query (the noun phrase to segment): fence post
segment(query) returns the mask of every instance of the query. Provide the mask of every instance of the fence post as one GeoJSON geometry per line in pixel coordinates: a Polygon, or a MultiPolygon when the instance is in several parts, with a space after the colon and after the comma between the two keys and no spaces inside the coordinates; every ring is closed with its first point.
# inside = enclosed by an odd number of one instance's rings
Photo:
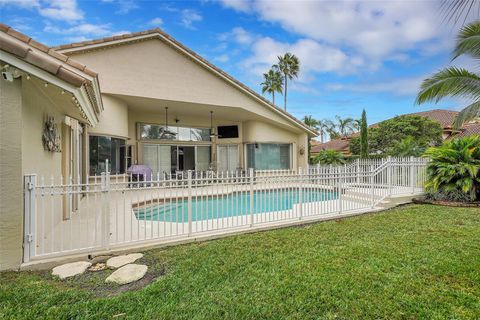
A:
{"type": "Polygon", "coordinates": [[[416,186],[415,179],[415,159],[412,155],[412,157],[410,157],[410,179],[412,190],[412,194],[416,193],[415,192],[415,184],[416,186]]]}
{"type": "Polygon", "coordinates": [[[249,174],[250,196],[250,217],[251,221],[250,226],[253,227],[254,225],[254,169],[252,168],[249,169],[249,174]]]}
{"type": "MultiPolygon", "coordinates": [[[[342,213],[343,209],[343,205],[342,188],[342,178],[341,174],[339,174],[337,176],[337,188],[339,204],[339,214],[342,213]]],[[[337,171],[338,173],[338,168],[337,171]]],[[[341,168],[340,166],[339,168],[341,168]]],[[[340,172],[341,173],[341,169],[340,172]]]]}
{"type": "Polygon", "coordinates": [[[299,220],[302,220],[303,218],[303,170],[304,169],[300,168],[298,170],[298,174],[299,180],[298,178],[299,184],[298,188],[299,192],[299,220]]]}
{"type": "Polygon", "coordinates": [[[35,209],[36,179],[36,173],[31,175],[25,175],[24,178],[24,230],[23,253],[23,262],[29,262],[30,258],[35,255],[36,240],[35,233],[35,222],[36,214],[35,209]]]}
{"type": "Polygon", "coordinates": [[[192,174],[191,170],[188,170],[187,176],[188,178],[188,236],[190,237],[192,234],[192,174]]]}
{"type": "Polygon", "coordinates": [[[102,206],[102,229],[101,227],[102,233],[102,247],[108,250],[109,249],[110,231],[110,174],[108,166],[108,159],[106,165],[106,172],[102,172],[101,174],[102,206]]]}
{"type": "Polygon", "coordinates": [[[358,186],[360,183],[360,159],[357,159],[355,160],[356,164],[356,182],[358,186]]]}
{"type": "Polygon", "coordinates": [[[393,196],[392,195],[392,172],[393,174],[392,165],[392,160],[391,156],[388,156],[387,159],[387,180],[389,197],[393,196]]]}
{"type": "Polygon", "coordinates": [[[370,165],[370,176],[371,194],[371,207],[374,208],[375,204],[374,181],[374,166],[372,165],[370,165]]]}

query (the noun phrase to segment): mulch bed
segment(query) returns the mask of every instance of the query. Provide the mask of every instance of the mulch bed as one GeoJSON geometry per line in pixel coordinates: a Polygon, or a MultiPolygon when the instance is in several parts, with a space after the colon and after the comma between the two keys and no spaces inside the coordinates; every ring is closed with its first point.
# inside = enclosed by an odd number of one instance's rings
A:
{"type": "Polygon", "coordinates": [[[453,207],[480,207],[480,202],[464,202],[444,201],[430,200],[424,199],[420,199],[414,198],[412,201],[417,204],[429,204],[446,206],[453,207]]]}

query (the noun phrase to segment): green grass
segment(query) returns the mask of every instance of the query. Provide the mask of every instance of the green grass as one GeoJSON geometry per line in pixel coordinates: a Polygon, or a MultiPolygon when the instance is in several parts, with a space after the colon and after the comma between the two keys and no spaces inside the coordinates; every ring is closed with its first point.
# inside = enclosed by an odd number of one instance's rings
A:
{"type": "Polygon", "coordinates": [[[45,272],[10,272],[0,274],[0,319],[110,319],[117,314],[116,319],[370,319],[480,319],[480,210],[476,208],[452,208],[424,205],[410,205],[385,212],[341,220],[226,238],[219,240],[148,251],[145,258],[154,269],[162,269],[165,274],[145,287],[111,296],[99,297],[97,290],[102,290],[102,276],[86,280],[81,277],[65,282],[54,279],[45,272]]]}

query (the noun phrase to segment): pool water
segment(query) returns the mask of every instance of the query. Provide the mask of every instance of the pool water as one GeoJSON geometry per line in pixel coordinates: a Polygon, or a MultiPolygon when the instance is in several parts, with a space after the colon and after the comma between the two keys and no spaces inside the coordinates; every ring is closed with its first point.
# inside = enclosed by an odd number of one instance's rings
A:
{"type": "MultiPolygon", "coordinates": [[[[250,192],[245,193],[231,193],[227,195],[223,195],[215,196],[192,198],[192,221],[197,221],[238,216],[242,216],[250,214],[250,192]]],[[[134,210],[135,215],[138,220],[147,220],[171,222],[188,222],[188,201],[185,199],[168,199],[163,203],[134,210]]],[[[299,202],[299,194],[298,190],[264,190],[253,192],[253,213],[259,213],[288,210],[292,209],[293,205],[299,202]]],[[[336,199],[338,195],[334,192],[320,189],[308,189],[303,191],[303,202],[316,202],[336,199]]]]}

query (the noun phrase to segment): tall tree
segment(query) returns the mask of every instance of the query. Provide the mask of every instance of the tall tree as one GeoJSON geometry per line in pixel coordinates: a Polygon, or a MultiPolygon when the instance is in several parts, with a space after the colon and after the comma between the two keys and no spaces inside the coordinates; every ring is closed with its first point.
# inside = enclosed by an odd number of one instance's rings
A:
{"type": "Polygon", "coordinates": [[[345,137],[355,131],[357,127],[356,121],[352,118],[341,118],[340,116],[336,116],[337,126],[338,131],[341,137],[345,137]]]}
{"type": "Polygon", "coordinates": [[[297,78],[300,68],[300,63],[298,57],[291,53],[287,52],[282,56],[278,56],[278,65],[274,66],[283,74],[284,82],[284,109],[286,112],[287,104],[287,95],[288,87],[287,89],[288,80],[292,80],[293,78],[297,78]]]}
{"type": "Polygon", "coordinates": [[[335,125],[329,120],[324,119],[322,120],[318,120],[317,131],[319,132],[320,136],[320,142],[323,143],[325,139],[324,139],[326,134],[328,133],[328,128],[329,130],[330,126],[335,125]]]}
{"type": "Polygon", "coordinates": [[[272,96],[272,102],[275,106],[275,92],[282,94],[283,84],[283,79],[282,75],[279,71],[274,68],[273,68],[268,71],[268,72],[263,74],[264,80],[265,81],[261,83],[262,87],[262,93],[269,92],[272,96]]]}
{"type": "MultiPolygon", "coordinates": [[[[463,68],[453,67],[448,67],[436,73],[429,78],[425,79],[421,85],[420,91],[417,96],[416,103],[420,104],[431,101],[438,103],[442,98],[454,96],[464,98],[471,101],[471,104],[464,108],[457,116],[454,122],[454,127],[458,128],[466,122],[473,120],[480,117],[480,77],[477,73],[469,71],[463,68]]],[[[480,20],[462,27],[458,35],[455,49],[453,53],[453,60],[462,55],[469,55],[478,61],[480,58],[480,20]]]]}
{"type": "Polygon", "coordinates": [[[360,154],[362,158],[367,158],[368,156],[368,131],[367,118],[365,109],[363,109],[361,118],[360,123],[360,154]]]}
{"type": "MultiPolygon", "coordinates": [[[[319,121],[315,119],[314,119],[312,115],[307,115],[309,116],[304,116],[303,121],[306,125],[315,130],[319,129],[318,128],[319,121]]],[[[308,158],[310,159],[311,142],[311,138],[309,135],[308,137],[308,158]]]]}

